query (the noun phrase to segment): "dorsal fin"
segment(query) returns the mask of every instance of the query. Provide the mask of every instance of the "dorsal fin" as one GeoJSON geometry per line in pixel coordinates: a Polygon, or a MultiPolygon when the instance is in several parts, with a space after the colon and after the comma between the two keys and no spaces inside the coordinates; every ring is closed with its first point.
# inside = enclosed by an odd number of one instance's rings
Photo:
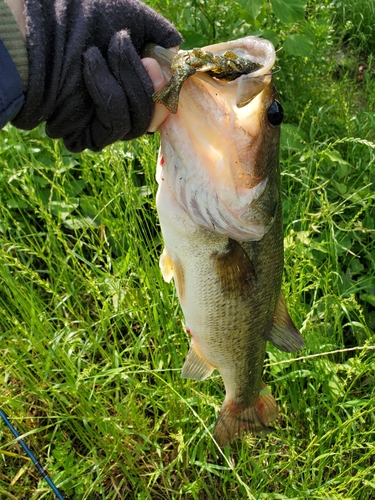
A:
{"type": "Polygon", "coordinates": [[[289,315],[283,294],[280,292],[279,299],[275,310],[273,326],[269,335],[268,340],[281,350],[287,352],[292,352],[302,350],[305,344],[299,331],[295,326],[289,315]]]}

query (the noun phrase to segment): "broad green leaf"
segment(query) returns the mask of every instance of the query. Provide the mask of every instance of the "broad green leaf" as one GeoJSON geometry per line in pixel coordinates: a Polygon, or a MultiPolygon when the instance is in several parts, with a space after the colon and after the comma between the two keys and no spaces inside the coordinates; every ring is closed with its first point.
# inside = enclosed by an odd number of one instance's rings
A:
{"type": "Polygon", "coordinates": [[[181,30],[181,33],[184,39],[184,41],[181,47],[184,50],[188,50],[197,47],[201,47],[205,45],[208,45],[210,41],[200,33],[195,31],[187,30],[181,30]]]}
{"type": "Polygon", "coordinates": [[[375,294],[369,294],[365,293],[367,294],[362,294],[360,295],[360,299],[370,304],[375,307],[375,294]]]}
{"type": "Polygon", "coordinates": [[[361,261],[357,258],[354,258],[351,262],[349,268],[350,272],[352,275],[359,274],[364,270],[364,266],[361,261]]]}
{"type": "Polygon", "coordinates": [[[323,359],[317,360],[316,364],[319,368],[318,372],[323,382],[324,391],[328,393],[330,397],[334,400],[344,396],[344,387],[342,381],[336,372],[335,368],[335,364],[330,361],[326,359],[322,358],[323,359]]]}
{"type": "Polygon", "coordinates": [[[13,209],[25,209],[29,207],[29,204],[21,199],[8,199],[6,204],[8,208],[13,209]]]}
{"type": "Polygon", "coordinates": [[[36,175],[35,175],[31,178],[33,179],[33,183],[38,184],[44,186],[48,184],[49,184],[49,182],[46,178],[36,175]]]}
{"type": "Polygon", "coordinates": [[[305,20],[304,19],[306,2],[305,0],[271,0],[272,7],[276,15],[280,20],[285,23],[293,23],[305,20]]]}
{"type": "Polygon", "coordinates": [[[71,197],[76,197],[84,188],[86,184],[86,181],[81,179],[78,180],[74,179],[64,184],[64,188],[66,193],[71,197]]]}
{"type": "Polygon", "coordinates": [[[343,179],[344,178],[349,174],[351,170],[351,165],[346,162],[344,163],[340,163],[336,166],[336,170],[335,173],[339,179],[343,179]]]}
{"type": "Polygon", "coordinates": [[[328,150],[330,151],[325,151],[325,156],[329,158],[332,162],[337,162],[343,164],[350,165],[349,163],[344,160],[339,152],[335,150],[328,150]]]}
{"type": "Polygon", "coordinates": [[[279,44],[280,40],[279,36],[272,30],[262,30],[260,34],[262,37],[263,38],[269,40],[275,47],[279,44]]]}
{"type": "Polygon", "coordinates": [[[144,198],[147,198],[151,196],[152,195],[152,191],[150,187],[148,186],[140,186],[138,189],[139,195],[144,198]]]}
{"type": "Polygon", "coordinates": [[[267,386],[265,386],[259,393],[260,396],[267,396],[271,394],[271,391],[269,387],[267,386]]]}
{"type": "MultiPolygon", "coordinates": [[[[340,153],[335,150],[324,151],[324,157],[330,161],[330,162],[335,163],[334,168],[335,169],[333,173],[337,176],[340,180],[346,177],[350,172],[352,168],[350,164],[342,158],[340,153]]],[[[342,191],[339,192],[343,194],[342,191]]]]}
{"type": "Polygon", "coordinates": [[[336,250],[338,253],[338,255],[341,255],[346,254],[351,247],[352,245],[352,239],[350,235],[346,235],[346,236],[339,240],[338,243],[336,250]]]}
{"type": "Polygon", "coordinates": [[[310,54],[314,43],[312,39],[306,35],[302,34],[295,34],[287,37],[284,43],[283,47],[286,53],[290,55],[308,57],[310,54]]]}
{"type": "MultiPolygon", "coordinates": [[[[371,311],[367,316],[367,323],[370,328],[375,329],[375,311],[371,311]]],[[[375,299],[375,297],[373,298],[375,299]]],[[[375,302],[375,300],[373,301],[375,302]]]]}
{"type": "Polygon", "coordinates": [[[50,204],[50,209],[53,215],[60,217],[63,219],[67,218],[71,212],[77,208],[79,204],[79,200],[75,198],[70,198],[69,201],[61,200],[63,201],[51,201],[50,204]]]}
{"type": "MultiPolygon", "coordinates": [[[[247,23],[248,27],[248,31],[245,35],[260,36],[260,32],[256,30],[259,24],[250,13],[242,8],[240,8],[239,11],[239,15],[241,19],[247,23]],[[255,29],[255,31],[252,30],[255,29]]],[[[235,37],[229,37],[233,39],[235,37]]]]}
{"type": "Polygon", "coordinates": [[[342,382],[338,376],[338,375],[334,373],[332,371],[327,373],[328,383],[328,390],[332,399],[336,399],[344,397],[345,395],[344,387],[342,382]]]}
{"type": "Polygon", "coordinates": [[[311,244],[310,233],[309,231],[298,231],[296,234],[297,239],[302,243],[305,245],[309,245],[311,244]]]}
{"type": "Polygon", "coordinates": [[[360,285],[361,289],[368,293],[373,294],[371,293],[375,291],[375,277],[367,277],[365,278],[363,274],[361,281],[360,279],[360,285]]]}
{"type": "Polygon", "coordinates": [[[63,218],[63,223],[66,228],[73,230],[78,230],[89,227],[97,227],[97,223],[96,225],[92,220],[92,219],[80,217],[71,216],[69,217],[63,218]]]}
{"type": "Polygon", "coordinates": [[[346,194],[348,187],[346,184],[340,183],[336,181],[333,181],[334,184],[338,192],[342,195],[346,194]]]}
{"type": "Polygon", "coordinates": [[[96,225],[99,225],[101,221],[99,215],[100,211],[97,205],[97,200],[91,197],[82,197],[80,201],[80,209],[83,215],[86,219],[91,219],[95,221],[96,221],[96,225]]]}
{"type": "Polygon", "coordinates": [[[315,44],[316,40],[316,37],[314,33],[314,32],[309,29],[307,24],[304,24],[301,26],[303,30],[303,33],[311,39],[315,44]]]}
{"type": "Polygon", "coordinates": [[[78,165],[80,165],[79,164],[76,158],[72,155],[65,155],[63,156],[62,157],[62,161],[63,165],[68,167],[72,168],[78,165]]]}
{"type": "Polygon", "coordinates": [[[262,9],[264,2],[263,0],[236,0],[236,4],[237,3],[248,13],[255,19],[258,17],[262,9]]]}

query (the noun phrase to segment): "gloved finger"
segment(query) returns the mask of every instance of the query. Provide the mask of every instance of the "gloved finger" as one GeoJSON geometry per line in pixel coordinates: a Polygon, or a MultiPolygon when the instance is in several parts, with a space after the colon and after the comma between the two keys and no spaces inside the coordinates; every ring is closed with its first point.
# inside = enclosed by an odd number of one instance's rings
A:
{"type": "Polygon", "coordinates": [[[68,94],[66,99],[59,103],[56,103],[53,112],[46,122],[46,132],[49,137],[54,138],[58,138],[68,136],[75,132],[83,130],[88,126],[93,116],[93,109],[91,99],[87,99],[85,94],[84,96],[81,90],[68,94]]]}
{"type": "Polygon", "coordinates": [[[112,38],[109,46],[108,55],[108,60],[111,71],[124,90],[128,101],[130,113],[131,128],[122,138],[126,140],[132,139],[138,137],[146,132],[151,120],[154,109],[154,104],[152,100],[153,86],[149,76],[138,55],[126,30],[124,30],[115,34],[112,38]]]}
{"type": "MultiPolygon", "coordinates": [[[[129,108],[127,99],[123,89],[116,80],[109,69],[107,63],[98,48],[92,46],[83,54],[83,74],[86,86],[94,104],[95,113],[91,122],[86,131],[82,130],[76,136],[77,148],[80,141],[92,150],[97,151],[121,138],[130,129],[131,125],[129,108]]],[[[71,136],[70,141],[75,140],[71,136]]]]}
{"type": "MultiPolygon", "coordinates": [[[[154,43],[162,46],[166,48],[170,48],[182,43],[182,38],[174,26],[170,22],[166,22],[164,18],[147,6],[143,6],[141,10],[134,5],[138,15],[136,20],[137,24],[137,30],[130,30],[133,43],[139,54],[143,46],[148,43],[154,43]],[[142,37],[138,36],[139,26],[143,27],[142,37]],[[142,14],[142,18],[141,20],[140,14],[142,14]]],[[[133,0],[129,0],[129,4],[133,4],[133,0]]]]}

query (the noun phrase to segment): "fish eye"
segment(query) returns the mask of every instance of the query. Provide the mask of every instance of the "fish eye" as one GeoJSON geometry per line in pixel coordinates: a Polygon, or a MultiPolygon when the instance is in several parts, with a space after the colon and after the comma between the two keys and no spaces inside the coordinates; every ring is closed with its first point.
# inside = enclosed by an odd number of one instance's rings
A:
{"type": "Polygon", "coordinates": [[[276,100],[274,100],[267,110],[267,114],[269,122],[272,126],[278,126],[282,123],[284,115],[283,109],[280,103],[276,100]]]}

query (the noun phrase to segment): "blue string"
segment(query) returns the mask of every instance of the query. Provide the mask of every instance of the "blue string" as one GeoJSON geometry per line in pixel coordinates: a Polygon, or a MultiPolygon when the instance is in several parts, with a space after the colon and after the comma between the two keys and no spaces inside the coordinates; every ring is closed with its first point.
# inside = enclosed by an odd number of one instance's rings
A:
{"type": "Polygon", "coordinates": [[[41,475],[43,479],[45,479],[48,484],[58,499],[59,500],[64,500],[64,498],[51,479],[43,468],[39,463],[34,455],[21,438],[20,440],[20,434],[16,430],[8,419],[5,413],[0,409],[0,415],[5,423],[17,439],[20,444],[26,453],[38,470],[41,475]]]}

